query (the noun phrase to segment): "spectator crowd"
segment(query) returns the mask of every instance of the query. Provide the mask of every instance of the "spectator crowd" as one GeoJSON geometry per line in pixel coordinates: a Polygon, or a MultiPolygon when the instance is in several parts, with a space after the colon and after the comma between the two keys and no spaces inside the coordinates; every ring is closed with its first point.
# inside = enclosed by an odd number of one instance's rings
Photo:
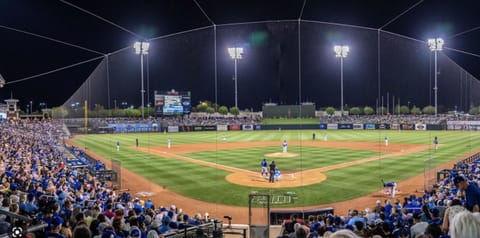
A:
{"type": "Polygon", "coordinates": [[[126,192],[117,193],[88,173],[80,173],[75,169],[66,165],[65,161],[67,150],[62,149],[61,139],[67,135],[62,122],[48,120],[40,121],[18,120],[20,121],[0,121],[0,196],[1,210],[6,212],[0,214],[0,235],[11,234],[15,230],[29,231],[22,237],[44,237],[71,238],[106,237],[110,238],[123,237],[160,237],[186,228],[200,225],[206,222],[207,218],[198,213],[190,216],[181,209],[173,205],[166,207],[156,205],[149,200],[145,201],[134,197],[126,192]]]}

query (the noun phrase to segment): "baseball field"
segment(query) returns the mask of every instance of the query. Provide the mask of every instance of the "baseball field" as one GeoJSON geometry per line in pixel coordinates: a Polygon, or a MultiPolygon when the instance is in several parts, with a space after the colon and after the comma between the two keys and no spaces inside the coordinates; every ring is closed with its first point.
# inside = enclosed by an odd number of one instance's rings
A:
{"type": "MultiPolygon", "coordinates": [[[[474,151],[480,147],[480,132],[444,131],[398,131],[394,130],[376,131],[335,130],[321,131],[304,130],[292,131],[279,131],[244,131],[122,134],[87,135],[76,137],[74,142],[96,156],[100,156],[104,160],[115,159],[121,161],[121,165],[127,170],[143,177],[152,184],[137,184],[147,190],[153,186],[160,186],[176,194],[203,202],[244,207],[248,205],[248,194],[254,192],[276,194],[294,194],[287,199],[283,198],[273,203],[274,207],[292,207],[319,206],[348,200],[367,195],[382,189],[381,180],[399,182],[424,173],[426,160],[434,161],[435,166],[444,164],[474,151]],[[272,184],[260,176],[260,161],[265,157],[269,163],[274,159],[282,174],[279,181],[272,184]],[[432,143],[435,136],[439,137],[440,147],[436,152],[432,143]],[[288,143],[288,153],[282,153],[282,142],[285,138],[288,143]],[[171,148],[166,147],[169,137],[172,142],[171,148]],[[388,136],[389,144],[385,145],[384,136],[388,136]],[[115,149],[118,140],[120,144],[120,150],[115,149]],[[316,140],[312,140],[313,131],[316,135],[316,140]],[[137,148],[136,139],[140,142],[137,148]]],[[[421,182],[418,189],[424,189],[421,182]]],[[[123,174],[123,179],[130,179],[123,174]]],[[[400,194],[403,188],[399,186],[400,194]]]]}

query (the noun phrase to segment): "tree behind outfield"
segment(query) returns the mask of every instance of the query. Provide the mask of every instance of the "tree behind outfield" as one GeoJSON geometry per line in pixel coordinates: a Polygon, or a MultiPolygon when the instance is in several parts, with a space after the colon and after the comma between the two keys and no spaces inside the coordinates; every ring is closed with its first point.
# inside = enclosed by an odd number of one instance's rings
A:
{"type": "Polygon", "coordinates": [[[410,114],[416,115],[420,115],[421,113],[421,111],[418,107],[414,106],[413,107],[410,112],[412,113],[410,114]]]}
{"type": "Polygon", "coordinates": [[[358,107],[352,107],[349,111],[350,114],[353,115],[360,115],[361,113],[361,109],[358,107]]]}
{"type": "Polygon", "coordinates": [[[240,111],[239,111],[238,107],[231,107],[229,111],[231,114],[235,116],[235,117],[239,115],[240,111]]]}
{"type": "Polygon", "coordinates": [[[228,108],[225,106],[220,106],[218,109],[218,113],[225,116],[226,115],[228,114],[228,108]]]}
{"type": "Polygon", "coordinates": [[[370,115],[374,114],[374,112],[373,108],[369,106],[365,106],[363,110],[363,111],[365,115],[370,115]]]}
{"type": "Polygon", "coordinates": [[[333,107],[327,107],[325,110],[328,115],[333,115],[335,111],[335,108],[333,107]]]}
{"type": "Polygon", "coordinates": [[[469,114],[472,115],[476,115],[480,114],[480,107],[471,107],[469,110],[469,114]]]}
{"type": "Polygon", "coordinates": [[[425,106],[422,111],[424,114],[433,115],[435,112],[435,108],[433,106],[429,105],[427,106],[425,106]]]}
{"type": "Polygon", "coordinates": [[[207,107],[205,111],[208,115],[209,116],[215,112],[215,109],[212,107],[207,107]]]}
{"type": "Polygon", "coordinates": [[[409,110],[408,106],[404,106],[406,105],[400,107],[400,113],[406,115],[404,114],[409,114],[410,112],[410,108],[409,110]]]}

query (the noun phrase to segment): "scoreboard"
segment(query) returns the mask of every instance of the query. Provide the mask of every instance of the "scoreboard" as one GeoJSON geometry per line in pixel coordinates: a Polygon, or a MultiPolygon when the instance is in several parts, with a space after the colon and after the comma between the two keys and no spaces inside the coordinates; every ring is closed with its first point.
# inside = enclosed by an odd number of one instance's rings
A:
{"type": "Polygon", "coordinates": [[[190,114],[191,110],[191,91],[177,91],[173,90],[167,91],[154,91],[155,109],[155,115],[160,116],[164,116],[181,115],[190,114]]]}

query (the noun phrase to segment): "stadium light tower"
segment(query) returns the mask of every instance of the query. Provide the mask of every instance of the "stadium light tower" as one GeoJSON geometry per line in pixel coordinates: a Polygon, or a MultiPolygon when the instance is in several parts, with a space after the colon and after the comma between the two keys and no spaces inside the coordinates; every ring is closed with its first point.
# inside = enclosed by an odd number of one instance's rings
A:
{"type": "Polygon", "coordinates": [[[148,42],[142,42],[144,41],[140,42],[135,42],[134,45],[135,52],[136,54],[140,54],[141,72],[141,109],[142,119],[144,119],[144,93],[145,95],[144,85],[143,60],[143,56],[148,54],[149,44],[148,42]]]}
{"type": "Polygon", "coordinates": [[[343,59],[346,58],[349,52],[349,46],[345,45],[335,45],[334,47],[335,57],[340,58],[341,76],[341,115],[343,116],[343,110],[344,105],[343,100],[344,100],[343,95],[343,59]]]}
{"type": "Polygon", "coordinates": [[[237,61],[242,58],[244,51],[244,49],[240,47],[234,47],[232,48],[228,48],[228,52],[230,56],[234,61],[234,72],[235,90],[235,107],[239,108],[238,107],[238,100],[237,81],[237,61]]]}
{"type": "Polygon", "coordinates": [[[428,39],[427,43],[431,51],[435,52],[434,53],[435,67],[434,65],[435,75],[435,84],[434,88],[435,96],[435,116],[437,116],[437,93],[438,89],[437,84],[437,73],[438,75],[437,68],[437,57],[438,51],[440,51],[443,49],[444,41],[442,38],[430,38],[432,39],[428,39]]]}
{"type": "Polygon", "coordinates": [[[3,88],[6,82],[4,78],[3,78],[1,74],[0,75],[0,88],[3,88]]]}

